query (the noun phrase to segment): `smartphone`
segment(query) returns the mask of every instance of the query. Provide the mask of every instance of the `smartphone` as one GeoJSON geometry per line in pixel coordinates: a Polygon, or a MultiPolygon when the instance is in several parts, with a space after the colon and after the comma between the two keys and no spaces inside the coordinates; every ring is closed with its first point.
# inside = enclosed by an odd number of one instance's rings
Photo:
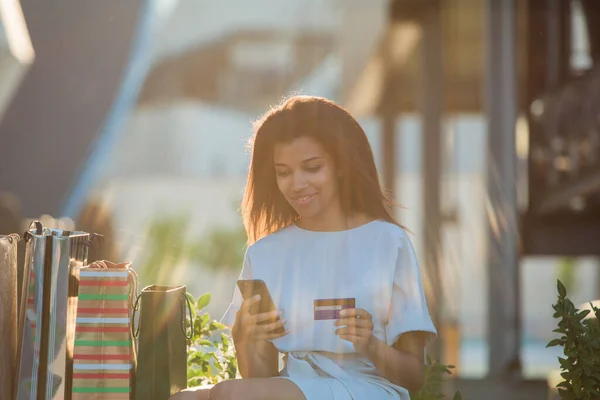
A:
{"type": "MultiPolygon", "coordinates": [[[[245,300],[256,295],[260,295],[260,301],[252,305],[250,309],[250,314],[253,315],[260,313],[275,311],[276,307],[269,292],[265,282],[262,280],[238,280],[237,285],[244,299],[245,300]]],[[[286,330],[284,327],[280,327],[273,330],[273,333],[282,333],[286,330]]],[[[267,324],[274,321],[264,321],[258,324],[267,324]]],[[[278,316],[276,320],[280,319],[278,316]]]]}

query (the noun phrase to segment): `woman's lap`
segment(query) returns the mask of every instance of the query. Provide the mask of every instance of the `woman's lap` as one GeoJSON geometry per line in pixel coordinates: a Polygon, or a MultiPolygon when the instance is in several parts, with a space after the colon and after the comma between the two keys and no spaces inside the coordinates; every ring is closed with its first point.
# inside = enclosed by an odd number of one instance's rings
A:
{"type": "Polygon", "coordinates": [[[291,377],[283,377],[280,379],[287,379],[294,383],[302,392],[306,400],[352,400],[352,397],[348,390],[343,383],[336,379],[323,377],[313,378],[291,377]]]}
{"type": "MultiPolygon", "coordinates": [[[[287,379],[275,377],[273,378],[251,378],[230,380],[219,383],[211,390],[211,400],[236,400],[240,399],[257,400],[312,400],[306,399],[298,385],[287,379]]],[[[327,398],[322,399],[327,400],[327,398]]]]}
{"type": "MultiPolygon", "coordinates": [[[[258,400],[353,400],[352,396],[345,384],[336,379],[327,377],[285,377],[235,379],[222,382],[216,385],[211,391],[210,400],[258,400]]],[[[375,385],[370,385],[360,389],[367,389],[368,398],[374,399],[385,398],[399,398],[391,395],[389,391],[375,385]]],[[[198,391],[196,396],[192,397],[183,395],[171,397],[176,400],[184,400],[193,399],[203,400],[208,399],[208,388],[198,391]]],[[[359,390],[361,398],[367,393],[359,390]]]]}

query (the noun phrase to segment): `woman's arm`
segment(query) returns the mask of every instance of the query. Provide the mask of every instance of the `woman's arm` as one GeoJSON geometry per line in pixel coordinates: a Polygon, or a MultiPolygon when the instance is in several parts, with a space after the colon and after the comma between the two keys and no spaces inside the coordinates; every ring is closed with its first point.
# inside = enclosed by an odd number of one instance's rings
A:
{"type": "Polygon", "coordinates": [[[417,392],[423,383],[424,367],[424,359],[425,337],[423,332],[413,331],[402,334],[392,347],[372,334],[374,327],[372,320],[372,315],[364,309],[347,309],[340,312],[341,319],[336,321],[335,326],[344,326],[335,332],[341,339],[351,341],[356,351],[368,357],[383,377],[396,384],[405,388],[412,393],[417,392]]]}
{"type": "Polygon", "coordinates": [[[424,353],[425,341],[422,333],[418,332],[409,332],[402,335],[399,340],[395,342],[393,346],[390,346],[373,335],[366,349],[366,354],[376,368],[385,378],[394,383],[405,388],[412,393],[417,392],[423,384],[424,374],[424,353]]]}
{"type": "Polygon", "coordinates": [[[274,345],[267,341],[258,341],[252,342],[243,340],[239,341],[234,341],[234,345],[236,353],[238,367],[240,374],[243,378],[264,378],[279,376],[278,365],[278,352],[274,345]]]}
{"type": "Polygon", "coordinates": [[[280,333],[273,333],[279,328],[284,327],[285,320],[281,319],[278,311],[274,311],[252,315],[249,310],[251,306],[260,300],[260,296],[255,296],[244,301],[236,315],[236,319],[232,328],[232,333],[239,371],[243,378],[265,378],[278,376],[278,351],[270,341],[288,334],[286,330],[280,333]]]}

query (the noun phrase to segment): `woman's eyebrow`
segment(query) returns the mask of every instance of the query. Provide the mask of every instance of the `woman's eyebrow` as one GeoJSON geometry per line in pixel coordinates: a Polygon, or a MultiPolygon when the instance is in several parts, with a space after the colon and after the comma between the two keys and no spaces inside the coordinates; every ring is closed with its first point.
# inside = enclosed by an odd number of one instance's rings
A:
{"type": "Polygon", "coordinates": [[[323,157],[315,156],[313,157],[311,157],[306,159],[301,162],[303,163],[307,163],[309,162],[318,160],[322,158],[323,157]]]}
{"type": "MultiPolygon", "coordinates": [[[[313,161],[319,160],[323,158],[322,157],[316,156],[312,157],[302,160],[302,163],[307,163],[313,161]]],[[[283,163],[275,163],[275,166],[286,167],[287,165],[283,163]]]]}

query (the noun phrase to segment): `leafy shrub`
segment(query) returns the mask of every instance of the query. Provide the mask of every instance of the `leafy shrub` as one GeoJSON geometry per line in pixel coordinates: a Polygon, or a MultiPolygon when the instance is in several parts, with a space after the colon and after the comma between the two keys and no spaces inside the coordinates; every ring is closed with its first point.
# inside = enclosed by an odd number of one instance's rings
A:
{"type": "Polygon", "coordinates": [[[229,330],[226,326],[210,318],[209,314],[203,311],[210,302],[210,293],[201,295],[196,302],[192,296],[188,294],[194,306],[192,312],[194,323],[194,333],[190,341],[188,351],[188,366],[187,370],[188,378],[188,387],[193,387],[217,383],[223,380],[234,379],[237,374],[237,364],[229,330]]]}
{"type": "MultiPolygon", "coordinates": [[[[451,375],[451,370],[455,367],[451,365],[445,365],[431,359],[432,358],[428,357],[425,366],[425,376],[423,385],[419,391],[410,398],[413,400],[439,400],[447,398],[443,392],[443,383],[445,375],[451,375]]],[[[454,400],[461,400],[462,398],[461,394],[457,391],[452,398],[454,400]]]]}
{"type": "Polygon", "coordinates": [[[600,318],[600,310],[591,304],[591,310],[578,310],[567,296],[567,290],[559,279],[557,283],[558,295],[558,302],[552,307],[555,311],[553,317],[558,320],[558,328],[552,332],[560,333],[560,337],[549,342],[547,347],[562,346],[565,357],[558,357],[562,372],[561,376],[563,380],[557,386],[561,398],[567,400],[600,400],[600,326],[598,322],[600,318]],[[585,318],[593,311],[596,318],[585,318]]]}

